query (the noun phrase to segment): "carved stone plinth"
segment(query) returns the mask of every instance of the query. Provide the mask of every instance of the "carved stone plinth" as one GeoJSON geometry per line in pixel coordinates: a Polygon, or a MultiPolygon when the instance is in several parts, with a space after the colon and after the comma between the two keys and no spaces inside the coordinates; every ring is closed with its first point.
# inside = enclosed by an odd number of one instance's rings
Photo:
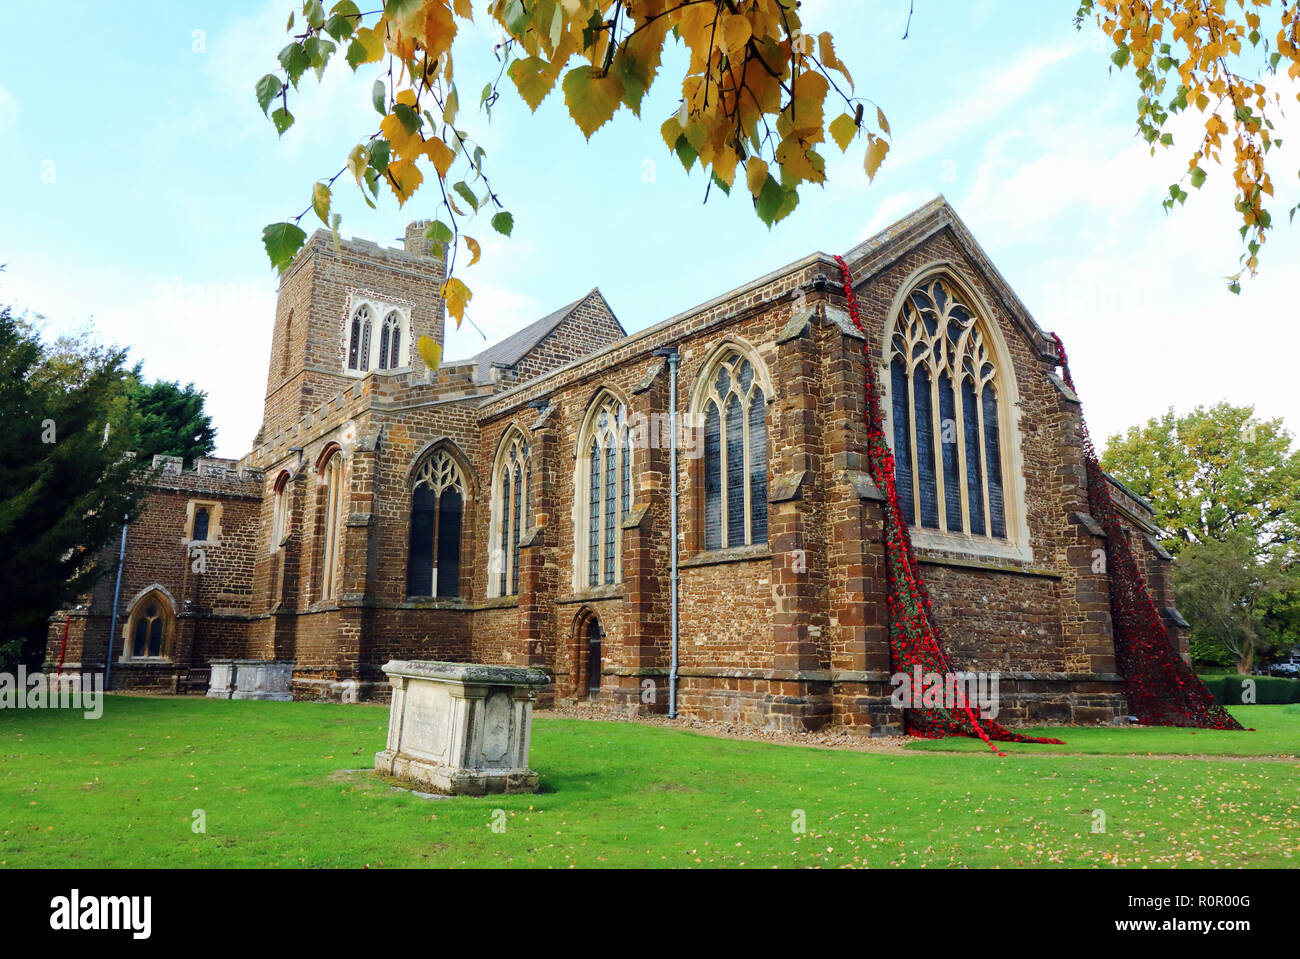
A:
{"type": "Polygon", "coordinates": [[[291,701],[291,680],[294,663],[290,662],[251,660],[215,660],[210,662],[211,670],[207,698],[291,701]]]}
{"type": "Polygon", "coordinates": [[[532,709],[538,690],[548,682],[548,674],[536,669],[436,662],[394,661],[382,667],[393,685],[387,747],[376,755],[376,770],[444,794],[476,794],[536,791],[539,776],[528,767],[532,709]]]}

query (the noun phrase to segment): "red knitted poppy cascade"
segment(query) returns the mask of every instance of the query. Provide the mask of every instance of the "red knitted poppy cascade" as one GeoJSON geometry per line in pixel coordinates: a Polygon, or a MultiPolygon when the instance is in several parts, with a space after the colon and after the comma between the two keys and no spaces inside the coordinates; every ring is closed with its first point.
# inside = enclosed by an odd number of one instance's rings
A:
{"type": "MultiPolygon", "coordinates": [[[[1105,531],[1105,547],[1116,662],[1131,713],[1143,724],[1238,730],[1243,728],[1214,697],[1177,652],[1165,626],[1149,594],[1110,493],[1110,485],[1102,469],[1085,423],[1082,429],[1090,511],[1105,531]]],[[[1052,334],[1066,385],[1075,390],[1064,346],[1058,335],[1052,334]]]]}
{"type": "MultiPolygon", "coordinates": [[[[912,676],[917,665],[923,674],[951,675],[955,671],[934,623],[930,599],[917,565],[907,524],[903,519],[897,496],[894,457],[885,437],[877,379],[848,266],[842,257],[837,257],[850,316],[864,339],[863,351],[866,358],[864,417],[867,429],[867,455],[870,474],[884,496],[884,523],[889,590],[887,600],[892,670],[912,676]]],[[[970,704],[960,704],[951,709],[940,706],[904,710],[904,723],[907,734],[931,739],[949,736],[978,736],[996,752],[994,741],[1060,744],[1061,740],[1032,737],[1011,731],[990,719],[982,717],[970,704]]]]}

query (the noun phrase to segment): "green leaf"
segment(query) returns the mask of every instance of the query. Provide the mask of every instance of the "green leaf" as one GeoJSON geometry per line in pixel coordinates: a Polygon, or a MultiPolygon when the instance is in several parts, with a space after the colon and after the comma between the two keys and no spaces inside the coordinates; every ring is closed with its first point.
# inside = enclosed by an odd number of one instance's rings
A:
{"type": "Polygon", "coordinates": [[[394,105],[393,113],[400,121],[408,134],[413,134],[420,130],[422,125],[422,121],[419,114],[411,107],[405,104],[398,103],[394,105]]]}
{"type": "Polygon", "coordinates": [[[492,220],[492,228],[502,235],[509,237],[512,232],[514,224],[513,216],[509,212],[503,211],[494,216],[492,220]]]}
{"type": "Polygon", "coordinates": [[[793,211],[798,201],[797,190],[782,187],[770,173],[759,195],[754,201],[758,216],[769,228],[793,211]]]}
{"type": "Polygon", "coordinates": [[[387,115],[387,88],[384,79],[377,79],[372,88],[372,103],[377,111],[382,115],[387,115]]]}
{"type": "Polygon", "coordinates": [[[318,29],[323,25],[325,18],[323,7],[320,0],[306,0],[303,5],[303,14],[307,21],[309,27],[313,29],[318,29]]]}
{"type": "Polygon", "coordinates": [[[255,88],[257,101],[266,116],[271,101],[283,91],[283,82],[273,74],[267,74],[258,81],[255,88]]]}
{"type": "Polygon", "coordinates": [[[439,249],[439,255],[444,255],[446,246],[453,238],[454,234],[450,227],[441,221],[434,220],[424,232],[427,239],[439,249]]]}
{"type": "Polygon", "coordinates": [[[285,108],[281,107],[272,112],[271,117],[273,123],[277,131],[278,135],[282,135],[294,122],[294,116],[285,108]]]}
{"type": "Polygon", "coordinates": [[[311,66],[315,71],[319,80],[330,57],[336,49],[336,45],[329,40],[318,37],[309,37],[303,41],[303,48],[309,57],[311,66]]]}
{"type": "Polygon", "coordinates": [[[681,134],[678,138],[675,145],[675,150],[684,168],[689,172],[698,157],[697,151],[690,143],[685,134],[681,134]]]}
{"type": "Polygon", "coordinates": [[[363,44],[358,40],[354,39],[350,42],[346,56],[347,62],[354,72],[366,61],[368,55],[363,44]]]}
{"type": "Polygon", "coordinates": [[[341,43],[351,37],[354,31],[354,20],[346,16],[335,14],[329,18],[324,27],[325,31],[336,40],[341,43]]]}
{"type": "Polygon", "coordinates": [[[311,58],[302,45],[295,42],[289,44],[280,51],[277,58],[285,70],[292,85],[296,90],[298,80],[311,64],[311,58]]]}
{"type": "Polygon", "coordinates": [[[1202,185],[1205,181],[1207,176],[1206,171],[1198,166],[1192,169],[1190,175],[1190,179],[1191,185],[1195,188],[1200,189],[1202,185]]]}
{"type": "Polygon", "coordinates": [[[281,272],[288,266],[307,238],[305,232],[294,223],[281,222],[268,225],[263,232],[263,242],[272,265],[281,272]]]}
{"type": "Polygon", "coordinates": [[[1110,59],[1117,67],[1124,68],[1130,57],[1130,53],[1127,47],[1120,46],[1112,55],[1110,59]]]}
{"type": "Polygon", "coordinates": [[[454,185],[453,190],[470,205],[476,213],[479,208],[479,200],[475,194],[463,180],[454,185]]]}
{"type": "Polygon", "coordinates": [[[370,166],[381,176],[387,171],[390,155],[390,145],[388,141],[380,138],[371,141],[369,150],[370,160],[370,166]]]}

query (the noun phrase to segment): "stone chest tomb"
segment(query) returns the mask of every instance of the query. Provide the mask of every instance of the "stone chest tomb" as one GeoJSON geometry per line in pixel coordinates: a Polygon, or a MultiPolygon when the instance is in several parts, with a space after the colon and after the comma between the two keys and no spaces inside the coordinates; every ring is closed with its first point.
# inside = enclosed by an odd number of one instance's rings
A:
{"type": "Polygon", "coordinates": [[[476,794],[536,791],[539,776],[528,767],[532,709],[538,690],[548,682],[548,674],[536,669],[436,662],[392,661],[382,667],[392,683],[387,749],[376,754],[376,770],[447,794],[476,794]]]}

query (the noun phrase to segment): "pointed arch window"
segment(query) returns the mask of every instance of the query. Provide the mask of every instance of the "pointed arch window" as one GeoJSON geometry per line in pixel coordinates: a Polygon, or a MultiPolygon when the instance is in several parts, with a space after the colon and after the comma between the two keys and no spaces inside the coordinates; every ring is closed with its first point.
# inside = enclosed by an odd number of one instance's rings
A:
{"type": "Polygon", "coordinates": [[[344,506],[343,455],[336,450],[323,466],[321,479],[323,516],[320,572],[321,576],[319,595],[322,600],[335,598],[337,594],[336,580],[339,566],[338,561],[341,519],[344,506]]]}
{"type": "Polygon", "coordinates": [[[161,659],[170,656],[174,636],[175,616],[170,603],[160,590],[154,589],[142,595],[133,606],[126,627],[126,637],[123,659],[161,659]]]}
{"type": "Polygon", "coordinates": [[[523,533],[531,527],[531,486],[529,446],[522,433],[513,428],[506,437],[499,452],[493,476],[490,532],[489,593],[493,596],[510,596],[518,593],[519,553],[523,533]]]}
{"type": "Polygon", "coordinates": [[[438,449],[418,468],[412,496],[407,584],[407,596],[458,597],[459,593],[462,524],[467,488],[462,470],[445,449],[438,449]]]}
{"type": "Polygon", "coordinates": [[[905,299],[890,345],[890,404],[897,487],[901,510],[909,524],[924,529],[1002,540],[1007,539],[1007,521],[1003,482],[1003,457],[1000,416],[1000,374],[985,331],[952,286],[934,277],[924,281],[905,299]]]}
{"type": "Polygon", "coordinates": [[[622,524],[630,511],[632,496],[632,451],[626,406],[610,393],[602,393],[592,405],[579,437],[575,488],[577,493],[575,541],[575,588],[621,583],[622,524]]]}
{"type": "Polygon", "coordinates": [[[402,326],[400,315],[395,311],[391,311],[386,316],[381,326],[379,341],[378,362],[378,368],[382,370],[395,369],[400,366],[402,326]]]}
{"type": "Polygon", "coordinates": [[[405,335],[411,324],[410,307],[364,294],[354,294],[349,301],[349,309],[342,332],[341,362],[344,372],[357,376],[363,376],[373,371],[391,371],[400,369],[411,361],[404,343],[405,335]]]}
{"type": "Polygon", "coordinates": [[[696,416],[704,430],[704,548],[710,550],[766,543],[768,538],[767,445],[766,403],[768,399],[752,361],[736,350],[725,353],[708,369],[696,416]]]}
{"type": "Polygon", "coordinates": [[[274,493],[271,530],[271,538],[270,549],[273,553],[279,549],[289,532],[289,498],[288,485],[291,475],[285,470],[278,476],[274,486],[274,493]]]}
{"type": "Polygon", "coordinates": [[[370,351],[370,342],[372,334],[372,318],[369,306],[363,304],[353,313],[351,321],[347,355],[347,369],[351,371],[365,372],[369,369],[370,351]]]}

